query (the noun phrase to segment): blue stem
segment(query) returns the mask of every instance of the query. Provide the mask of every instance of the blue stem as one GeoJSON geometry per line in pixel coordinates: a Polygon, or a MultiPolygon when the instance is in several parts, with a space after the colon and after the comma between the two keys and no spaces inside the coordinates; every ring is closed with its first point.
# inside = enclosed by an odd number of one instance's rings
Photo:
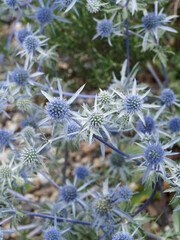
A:
{"type": "Polygon", "coordinates": [[[43,172],[40,170],[37,171],[42,175],[51,183],[57,188],[60,190],[62,189],[51,179],[43,172]]]}
{"type": "Polygon", "coordinates": [[[12,219],[15,215],[11,215],[11,216],[7,218],[0,222],[0,226],[1,225],[7,222],[12,219]]]}
{"type": "MultiPolygon", "coordinates": [[[[79,93],[78,98],[87,98],[92,99],[90,98],[94,99],[95,97],[95,95],[88,95],[84,94],[80,94],[79,93]]],[[[37,86],[44,88],[43,89],[48,91],[49,90],[51,89],[46,86],[44,86],[44,85],[37,82],[33,81],[33,84],[37,86]]],[[[74,95],[74,93],[63,91],[63,95],[68,96],[70,97],[74,95]]],[[[59,94],[59,91],[55,89],[53,89],[52,92],[56,94],[59,94]]]]}
{"type": "Polygon", "coordinates": [[[135,212],[133,216],[134,216],[141,212],[151,201],[154,197],[157,191],[158,187],[158,183],[159,185],[158,181],[155,186],[155,188],[148,200],[135,212]]]}
{"type": "Polygon", "coordinates": [[[56,220],[62,222],[64,221],[77,224],[87,225],[91,225],[91,223],[89,222],[82,221],[78,220],[74,220],[61,217],[60,217],[49,215],[38,213],[36,213],[28,211],[23,211],[24,213],[30,215],[28,216],[33,216],[38,217],[50,219],[54,220],[56,217],[56,220]]]}

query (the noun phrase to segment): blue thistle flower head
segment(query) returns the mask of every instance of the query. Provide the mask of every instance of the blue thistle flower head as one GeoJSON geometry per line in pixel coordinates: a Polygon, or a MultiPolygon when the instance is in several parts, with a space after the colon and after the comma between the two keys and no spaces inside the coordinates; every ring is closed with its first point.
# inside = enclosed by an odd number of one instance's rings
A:
{"type": "Polygon", "coordinates": [[[112,153],[110,160],[112,166],[116,168],[118,167],[119,168],[123,166],[125,162],[125,160],[123,156],[117,153],[112,153]]]}
{"type": "Polygon", "coordinates": [[[10,141],[11,141],[12,133],[6,130],[2,129],[1,131],[0,129],[0,146],[4,148],[8,145],[9,145],[10,141]]]}
{"type": "Polygon", "coordinates": [[[44,236],[45,240],[60,240],[61,239],[61,235],[59,230],[54,227],[53,227],[49,228],[49,229],[45,231],[44,236]]]}
{"type": "Polygon", "coordinates": [[[171,119],[170,120],[168,123],[168,127],[172,132],[176,132],[175,133],[180,131],[180,117],[174,117],[171,119]]]}
{"type": "Polygon", "coordinates": [[[114,234],[112,240],[133,240],[133,238],[130,234],[123,232],[116,232],[118,233],[114,234]]]}
{"type": "Polygon", "coordinates": [[[10,179],[12,176],[12,171],[10,167],[6,165],[2,165],[1,167],[0,165],[0,181],[10,179]]]}
{"type": "Polygon", "coordinates": [[[170,106],[175,100],[175,95],[173,90],[171,89],[164,89],[161,94],[160,98],[161,100],[166,106],[170,106]]]}
{"type": "Polygon", "coordinates": [[[75,176],[77,176],[77,178],[81,180],[85,180],[88,176],[89,175],[89,171],[88,171],[87,167],[86,167],[82,165],[81,165],[76,168],[74,174],[75,172],[75,176]]]}
{"type": "MultiPolygon", "coordinates": [[[[67,134],[69,134],[74,133],[79,131],[80,128],[79,127],[76,123],[71,123],[67,125],[69,126],[68,127],[67,134]]],[[[75,135],[67,136],[71,139],[73,138],[78,135],[76,133],[75,135]]]]}
{"type": "Polygon", "coordinates": [[[130,200],[131,196],[132,198],[133,192],[130,188],[126,187],[128,186],[123,186],[122,188],[121,186],[118,192],[119,201],[123,202],[126,201],[130,200]]]}
{"type": "Polygon", "coordinates": [[[64,201],[68,203],[76,199],[76,198],[78,194],[77,195],[77,191],[76,187],[75,187],[71,185],[66,185],[62,187],[61,192],[61,196],[64,201]]]}
{"type": "Polygon", "coordinates": [[[46,104],[46,109],[50,117],[55,120],[64,120],[68,115],[69,117],[69,106],[66,102],[66,101],[59,99],[61,98],[57,98],[51,101],[46,104]]]}
{"type": "Polygon", "coordinates": [[[95,127],[99,127],[103,124],[104,120],[104,115],[100,112],[96,112],[92,113],[89,119],[91,126],[95,127]]]}
{"type": "Polygon", "coordinates": [[[142,17],[142,22],[144,26],[145,29],[150,30],[155,29],[159,24],[159,16],[152,12],[151,12],[146,15],[147,16],[142,17]]]}
{"type": "Polygon", "coordinates": [[[96,28],[97,32],[102,38],[106,37],[106,38],[110,37],[110,36],[113,31],[113,26],[111,21],[107,19],[104,19],[102,20],[97,23],[97,27],[96,28]]]}
{"type": "Polygon", "coordinates": [[[144,156],[147,161],[150,165],[154,165],[156,166],[163,161],[164,157],[164,151],[160,144],[158,144],[152,143],[154,144],[149,144],[146,148],[144,154],[144,156]]]}
{"type": "Polygon", "coordinates": [[[38,10],[36,14],[36,17],[39,22],[43,24],[44,24],[51,21],[52,18],[51,9],[47,8],[48,7],[44,7],[39,9],[38,10]]]}
{"type": "Polygon", "coordinates": [[[40,45],[39,39],[35,36],[31,35],[28,35],[24,40],[23,44],[25,49],[29,52],[34,52],[40,45]]]}
{"type": "Polygon", "coordinates": [[[39,159],[40,159],[39,155],[36,149],[32,148],[29,148],[25,149],[22,155],[23,163],[28,166],[37,164],[39,163],[39,159]]]}
{"type": "Polygon", "coordinates": [[[151,134],[155,127],[155,123],[154,119],[150,116],[145,116],[144,118],[145,122],[145,126],[141,120],[140,119],[137,123],[137,130],[145,134],[146,133],[151,134]]]}
{"type": "Polygon", "coordinates": [[[131,113],[138,111],[141,109],[143,102],[141,98],[137,95],[132,95],[134,96],[129,96],[127,97],[125,102],[126,108],[127,111],[131,113]]]}
{"type": "Polygon", "coordinates": [[[94,200],[93,205],[93,209],[96,214],[100,217],[106,217],[110,214],[113,207],[112,202],[111,196],[109,195],[108,195],[104,197],[99,197],[94,200]]]}
{"type": "Polygon", "coordinates": [[[23,43],[26,37],[32,34],[32,33],[25,28],[23,28],[19,30],[16,35],[17,40],[21,43],[19,44],[23,44],[23,43]]]}
{"type": "Polygon", "coordinates": [[[22,86],[22,85],[24,86],[28,80],[28,72],[22,68],[17,68],[13,70],[12,73],[12,77],[13,83],[14,81],[17,85],[22,86]]]}
{"type": "Polygon", "coordinates": [[[4,0],[4,2],[8,7],[12,8],[16,7],[17,3],[17,0],[4,0]]]}

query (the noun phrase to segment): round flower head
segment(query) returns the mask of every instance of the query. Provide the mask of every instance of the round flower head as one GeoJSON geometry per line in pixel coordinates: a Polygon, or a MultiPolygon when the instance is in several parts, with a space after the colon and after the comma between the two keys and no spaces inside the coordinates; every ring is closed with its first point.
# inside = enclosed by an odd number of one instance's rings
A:
{"type": "Polygon", "coordinates": [[[46,169],[46,165],[45,167],[43,160],[44,158],[40,153],[43,148],[41,147],[37,148],[33,147],[30,145],[30,141],[26,141],[27,146],[22,152],[20,155],[21,157],[21,161],[24,166],[28,170],[32,173],[34,170],[42,166],[46,169]]]}
{"type": "Polygon", "coordinates": [[[31,33],[31,35],[28,35],[24,40],[23,45],[25,49],[29,52],[35,52],[35,51],[40,45],[39,37],[38,39],[35,35],[34,37],[31,33]]]}
{"type": "Polygon", "coordinates": [[[39,161],[39,155],[37,151],[35,150],[37,149],[32,148],[28,148],[26,149],[25,149],[22,156],[24,164],[28,166],[34,165],[38,163],[39,161]]]}
{"type": "Polygon", "coordinates": [[[92,127],[98,127],[102,125],[104,121],[103,114],[104,113],[98,112],[94,112],[96,113],[92,113],[89,119],[90,123],[92,127]]]}
{"type": "Polygon", "coordinates": [[[37,11],[36,15],[37,19],[40,23],[44,24],[51,21],[52,18],[51,9],[50,9],[46,7],[41,7],[43,8],[39,8],[37,11]]]}
{"type": "MultiPolygon", "coordinates": [[[[20,89],[25,89],[28,94],[28,95],[32,96],[31,95],[29,84],[32,85],[34,85],[34,78],[42,75],[44,73],[40,72],[36,72],[32,74],[31,73],[33,64],[30,64],[29,66],[25,63],[24,67],[20,67],[16,62],[16,67],[12,72],[8,72],[7,83],[7,85],[11,86],[12,83],[11,82],[15,83],[16,87],[16,90],[14,90],[14,94],[18,92],[19,94],[20,89]]],[[[25,99],[24,101],[26,101],[25,99]]]]}
{"type": "Polygon", "coordinates": [[[18,109],[23,112],[29,112],[31,109],[31,102],[29,98],[20,98],[18,99],[16,104],[18,109]]]}
{"type": "Polygon", "coordinates": [[[0,186],[1,184],[0,192],[3,193],[5,189],[10,188],[12,188],[12,185],[14,177],[15,177],[15,173],[17,170],[18,165],[16,163],[14,166],[14,159],[9,160],[8,164],[6,163],[5,162],[3,158],[1,158],[0,175],[0,186]]]}
{"type": "Polygon", "coordinates": [[[60,231],[54,227],[53,227],[49,228],[49,229],[45,231],[44,236],[45,240],[61,240],[62,239],[61,236],[60,231]]]}
{"type": "Polygon", "coordinates": [[[43,0],[39,2],[41,7],[37,8],[32,5],[28,5],[36,12],[34,14],[30,15],[30,17],[35,18],[37,22],[39,22],[41,25],[40,33],[45,28],[43,27],[47,24],[50,24],[51,27],[53,32],[55,33],[54,28],[52,24],[52,20],[58,20],[63,22],[70,23],[70,21],[66,19],[59,16],[54,15],[53,12],[58,6],[53,3],[51,4],[53,5],[49,6],[50,1],[47,1],[47,2],[46,6],[43,1],[43,0]]]}
{"type": "Polygon", "coordinates": [[[26,126],[23,130],[22,132],[23,136],[27,139],[33,138],[36,134],[35,129],[31,126],[26,126]]]}
{"type": "Polygon", "coordinates": [[[149,39],[149,37],[151,37],[156,40],[154,41],[158,43],[159,39],[158,31],[159,29],[176,33],[178,32],[172,28],[168,26],[165,25],[170,22],[172,21],[170,20],[178,16],[175,15],[171,16],[165,16],[167,15],[163,13],[163,9],[160,10],[158,14],[158,3],[159,2],[155,1],[155,11],[153,12],[144,12],[144,17],[142,17],[142,24],[135,27],[135,28],[139,28],[139,27],[143,28],[138,32],[140,33],[144,31],[145,33],[143,40],[143,48],[145,51],[147,47],[147,43],[149,39]]]}
{"type": "Polygon", "coordinates": [[[97,25],[97,32],[101,37],[102,38],[106,37],[106,38],[110,37],[111,34],[113,29],[112,26],[112,22],[106,19],[102,19],[104,20],[99,21],[97,25]]]}
{"type": "Polygon", "coordinates": [[[126,158],[123,156],[115,152],[114,151],[111,155],[110,160],[110,164],[111,164],[109,169],[107,173],[108,174],[109,174],[114,178],[118,175],[125,183],[127,180],[127,176],[129,175],[130,169],[128,168],[128,164],[126,164],[126,158]]]}
{"type": "MultiPolygon", "coordinates": [[[[123,101],[124,102],[120,103],[120,114],[118,115],[118,119],[121,118],[126,115],[129,117],[129,124],[130,122],[131,124],[133,115],[137,114],[140,119],[143,123],[145,126],[145,119],[142,112],[143,109],[154,108],[158,107],[157,105],[153,104],[148,104],[144,103],[144,100],[149,93],[151,91],[149,90],[145,93],[142,96],[137,94],[137,84],[136,80],[134,80],[132,90],[131,90],[132,92],[127,94],[127,96],[125,95],[121,92],[114,89],[113,90],[119,97],[123,99],[123,101]]],[[[118,107],[119,109],[119,104],[118,107]]]]}
{"type": "Polygon", "coordinates": [[[21,57],[26,56],[25,66],[28,66],[30,61],[31,63],[33,58],[33,57],[38,55],[36,54],[38,53],[44,55],[46,55],[41,47],[48,44],[47,43],[48,39],[47,39],[42,35],[36,35],[40,32],[39,31],[38,29],[37,31],[33,33],[33,31],[30,35],[26,36],[24,40],[22,45],[23,49],[17,53],[17,55],[21,55],[21,57]],[[44,40],[40,40],[44,38],[44,40]]]}
{"type": "Polygon", "coordinates": [[[108,42],[110,46],[112,46],[110,38],[113,33],[117,35],[121,35],[120,32],[120,30],[118,26],[120,25],[120,23],[114,24],[112,23],[114,19],[116,13],[114,13],[110,19],[107,19],[106,14],[105,17],[103,20],[99,20],[94,18],[94,19],[97,23],[97,28],[96,26],[97,33],[93,38],[92,40],[96,39],[97,37],[101,36],[101,38],[108,38],[108,42]]]}
{"type": "MultiPolygon", "coordinates": [[[[80,128],[76,123],[72,122],[68,124],[67,134],[71,134],[76,132],[79,132],[80,128]]],[[[75,134],[68,136],[69,139],[72,139],[78,135],[78,133],[77,134],[73,135],[75,134]]]]}
{"type": "Polygon", "coordinates": [[[81,180],[85,180],[89,175],[89,173],[88,168],[82,165],[78,166],[75,170],[74,173],[77,178],[81,180]]]}
{"type": "Polygon", "coordinates": [[[0,180],[7,179],[12,177],[12,173],[11,168],[7,165],[4,165],[0,166],[0,180]]]}
{"type": "Polygon", "coordinates": [[[15,181],[15,185],[18,187],[23,187],[25,184],[25,179],[23,177],[19,176],[17,177],[16,177],[15,181]]]}
{"type": "Polygon", "coordinates": [[[117,153],[112,153],[111,156],[110,161],[112,166],[115,167],[121,168],[124,164],[125,162],[125,158],[121,155],[117,153]]]}
{"type": "Polygon", "coordinates": [[[12,71],[12,78],[13,82],[17,83],[16,84],[20,86],[25,85],[28,79],[28,72],[22,68],[18,68],[12,71]]]}
{"type": "Polygon", "coordinates": [[[144,118],[145,122],[145,126],[141,120],[140,119],[137,123],[137,130],[145,134],[146,133],[151,134],[153,131],[155,127],[155,123],[154,119],[150,116],[145,116],[144,118]]]}
{"type": "Polygon", "coordinates": [[[140,110],[142,107],[143,102],[141,98],[137,95],[133,95],[135,96],[130,96],[126,98],[126,102],[125,103],[127,112],[132,113],[133,113],[140,110]]]}
{"type": "Polygon", "coordinates": [[[164,157],[164,151],[162,147],[160,146],[162,145],[156,144],[150,144],[150,146],[149,144],[145,150],[144,155],[149,164],[157,166],[157,165],[163,161],[164,157]]]}
{"type": "Polygon", "coordinates": [[[132,198],[133,193],[131,189],[126,186],[123,186],[122,188],[121,186],[118,192],[118,195],[119,201],[123,202],[126,201],[130,200],[131,196],[132,198]]]}
{"type": "Polygon", "coordinates": [[[63,120],[68,117],[69,117],[70,113],[69,112],[69,106],[65,100],[61,100],[60,98],[55,98],[55,99],[51,101],[46,104],[46,109],[50,117],[54,120],[63,120]]]}
{"type": "Polygon", "coordinates": [[[146,30],[151,30],[155,28],[159,25],[159,16],[152,12],[148,13],[147,12],[147,16],[146,14],[142,19],[142,22],[144,26],[144,28],[148,29],[146,30]]]}
{"type": "Polygon", "coordinates": [[[171,106],[175,101],[175,95],[173,90],[171,89],[164,89],[161,94],[160,98],[163,103],[167,106],[171,106]]]}
{"type": "Polygon", "coordinates": [[[180,117],[175,117],[171,119],[170,120],[168,123],[168,127],[171,131],[176,133],[179,132],[180,132],[180,117]]]}
{"type": "Polygon", "coordinates": [[[46,109],[47,117],[41,121],[41,124],[43,124],[48,121],[51,120],[53,121],[53,128],[51,129],[54,129],[54,127],[57,122],[61,122],[64,124],[65,134],[66,136],[67,134],[67,130],[69,122],[70,124],[71,118],[74,114],[74,112],[70,110],[70,105],[78,96],[84,87],[84,85],[69,99],[67,101],[63,98],[63,94],[59,79],[58,81],[57,79],[59,93],[59,97],[57,97],[55,98],[43,91],[42,92],[43,95],[47,98],[49,102],[47,102],[46,107],[46,109]]]}
{"type": "Polygon", "coordinates": [[[100,88],[100,93],[98,95],[98,102],[105,105],[111,102],[112,97],[108,91],[102,91],[100,88]]]}
{"type": "Polygon", "coordinates": [[[111,199],[107,197],[105,198],[101,197],[103,198],[98,198],[94,200],[93,205],[94,210],[98,216],[103,217],[109,216],[107,215],[110,214],[112,209],[111,199]]]}
{"type": "Polygon", "coordinates": [[[99,227],[103,224],[103,221],[106,225],[107,220],[113,220],[115,216],[119,216],[125,218],[126,218],[131,221],[132,221],[132,218],[126,213],[121,210],[117,204],[118,203],[118,199],[116,195],[116,191],[120,184],[119,184],[113,189],[109,189],[108,186],[108,181],[107,179],[104,183],[103,181],[103,194],[101,194],[98,192],[97,194],[91,193],[94,199],[92,202],[92,206],[91,208],[95,219],[93,225],[99,227]]]}
{"type": "Polygon", "coordinates": [[[68,203],[76,199],[77,195],[77,191],[76,187],[75,187],[71,185],[66,185],[62,187],[61,192],[61,196],[64,201],[68,203]]]}
{"type": "MultiPolygon", "coordinates": [[[[81,132],[87,131],[89,136],[89,143],[91,144],[93,140],[93,135],[95,134],[101,136],[99,137],[107,136],[110,141],[111,141],[111,138],[109,133],[107,129],[108,122],[108,118],[111,114],[111,111],[102,112],[102,105],[100,108],[98,104],[98,99],[96,95],[95,99],[94,104],[92,111],[88,109],[86,105],[84,103],[83,109],[84,107],[84,111],[82,115],[83,116],[77,117],[78,121],[80,119],[84,124],[81,130],[81,132]]],[[[113,113],[113,110],[112,111],[113,113]]]]}
{"type": "Polygon", "coordinates": [[[57,199],[61,202],[57,203],[59,204],[59,210],[57,211],[61,212],[64,209],[66,209],[71,206],[72,207],[72,211],[74,218],[76,214],[76,204],[82,208],[82,209],[87,208],[87,205],[85,201],[80,197],[83,193],[81,191],[89,185],[92,181],[87,181],[89,182],[85,183],[79,187],[77,187],[76,183],[77,178],[75,176],[73,184],[68,180],[66,181],[66,185],[62,186],[60,189],[60,197],[57,199]]]}
{"type": "Polygon", "coordinates": [[[144,183],[148,177],[152,169],[156,171],[156,170],[160,170],[162,173],[164,178],[166,178],[166,174],[164,164],[170,165],[171,167],[175,163],[166,156],[175,155],[176,153],[166,151],[166,149],[172,146],[177,142],[180,140],[180,137],[178,137],[169,142],[164,145],[162,145],[159,141],[159,137],[158,135],[156,136],[152,136],[154,137],[156,141],[155,142],[152,140],[148,142],[146,146],[145,146],[141,144],[137,143],[140,147],[144,148],[144,153],[140,154],[138,154],[138,158],[143,158],[146,160],[140,165],[144,165],[147,167],[143,177],[142,182],[144,183]]]}
{"type": "Polygon", "coordinates": [[[23,43],[26,37],[32,34],[33,33],[29,30],[25,28],[20,29],[16,34],[16,37],[20,44],[24,44],[23,43]]]}

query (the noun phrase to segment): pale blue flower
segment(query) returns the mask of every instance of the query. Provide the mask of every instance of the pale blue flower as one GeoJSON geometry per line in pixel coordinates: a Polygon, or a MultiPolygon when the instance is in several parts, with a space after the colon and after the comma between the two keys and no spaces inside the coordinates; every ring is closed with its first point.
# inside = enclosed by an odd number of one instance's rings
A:
{"type": "Polygon", "coordinates": [[[178,32],[174,29],[168,26],[165,25],[170,22],[172,21],[170,20],[177,17],[177,15],[168,16],[162,12],[165,9],[161,9],[158,14],[158,3],[159,2],[155,1],[155,11],[153,12],[147,13],[149,12],[144,12],[144,16],[142,19],[142,24],[134,27],[137,28],[143,28],[137,33],[145,32],[144,38],[143,39],[143,43],[142,43],[144,51],[145,51],[147,47],[147,43],[150,37],[155,38],[155,41],[159,42],[159,36],[158,31],[159,29],[176,33],[178,32]]]}
{"type": "Polygon", "coordinates": [[[97,28],[96,26],[97,34],[93,37],[92,41],[93,40],[100,36],[102,40],[102,38],[107,38],[108,40],[109,45],[112,46],[111,41],[112,34],[120,36],[122,36],[119,25],[120,25],[120,22],[115,24],[113,24],[113,21],[115,17],[116,13],[114,13],[110,19],[107,19],[106,15],[104,15],[104,19],[100,20],[93,18],[97,23],[97,28]]]}
{"type": "MultiPolygon", "coordinates": [[[[50,1],[47,1],[46,5],[45,5],[43,0],[39,0],[40,7],[37,8],[30,4],[28,5],[36,12],[33,14],[29,16],[32,17],[37,20],[34,22],[39,22],[41,25],[40,31],[41,33],[45,26],[45,25],[50,24],[51,28],[55,35],[55,31],[52,22],[52,20],[57,20],[68,23],[72,23],[70,21],[62,17],[54,15],[53,12],[58,6],[54,4],[53,2],[51,6],[48,5],[50,5],[50,1]]],[[[55,2],[57,2],[56,0],[55,2]]]]}

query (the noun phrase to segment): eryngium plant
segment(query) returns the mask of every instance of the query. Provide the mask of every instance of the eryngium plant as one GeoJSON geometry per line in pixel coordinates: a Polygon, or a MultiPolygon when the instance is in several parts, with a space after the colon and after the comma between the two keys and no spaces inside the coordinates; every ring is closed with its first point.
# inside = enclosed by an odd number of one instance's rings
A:
{"type": "MultiPolygon", "coordinates": [[[[1,119],[0,140],[1,162],[0,167],[1,219],[0,239],[13,232],[20,235],[18,239],[33,237],[41,232],[44,240],[79,239],[96,239],[129,240],[145,238],[160,239],[153,232],[149,233],[142,227],[145,222],[151,223],[151,218],[141,212],[151,202],[159,187],[165,216],[169,225],[174,221],[175,229],[167,236],[176,239],[177,226],[180,222],[179,214],[180,208],[180,167],[176,158],[178,146],[180,139],[180,119],[178,115],[179,101],[178,96],[169,84],[164,58],[166,49],[161,45],[167,32],[176,33],[175,29],[170,26],[177,16],[166,13],[163,8],[158,12],[158,1],[114,0],[88,0],[83,3],[78,0],[50,0],[46,1],[4,0],[1,3],[1,15],[2,21],[15,21],[8,37],[4,53],[0,56],[0,60],[3,65],[0,86],[0,113],[1,119]],[[74,33],[74,22],[78,15],[78,22],[83,23],[84,19],[79,13],[80,7],[92,17],[89,23],[95,29],[89,32],[89,45],[92,38],[95,43],[101,42],[106,50],[108,43],[112,50],[116,39],[120,45],[126,43],[126,59],[121,59],[122,68],[114,70],[112,82],[107,88],[96,89],[96,95],[82,94],[85,84],[74,93],[61,90],[63,82],[59,68],[59,49],[63,55],[63,50],[56,34],[57,27],[63,30],[64,23],[68,25],[74,33]],[[141,63],[136,63],[134,67],[130,65],[131,56],[129,40],[134,35],[143,51],[151,51],[158,56],[164,79],[165,85],[160,81],[153,69],[153,75],[161,89],[152,89],[145,83],[141,83],[137,74],[141,63]],[[33,178],[41,175],[57,189],[56,200],[37,203],[32,201],[26,193],[38,182],[33,182],[33,178]],[[83,162],[80,156],[78,162],[74,167],[71,151],[82,157],[83,143],[87,142],[86,147],[95,145],[94,152],[89,158],[89,162],[83,162]],[[169,219],[165,204],[162,181],[166,181],[169,185],[168,191],[173,193],[171,203],[174,209],[173,217],[169,219]],[[153,189],[145,203],[134,204],[134,195],[144,192],[144,188],[153,189]],[[94,157],[98,154],[102,161],[94,164],[94,157]],[[23,229],[27,229],[27,236],[21,235],[23,229]],[[25,225],[25,214],[28,219],[28,225],[25,225]],[[154,2],[154,13],[152,9],[150,2],[154,2]],[[49,42],[54,42],[55,46],[50,46],[49,42]],[[120,69],[120,79],[116,75],[120,69]],[[26,205],[21,205],[21,201],[25,201],[26,205]],[[10,45],[15,49],[14,54],[10,45]],[[34,217],[41,218],[41,222],[34,217]],[[70,14],[63,17],[68,11],[70,14]],[[78,97],[84,100],[78,101],[78,97]],[[107,148],[111,148],[111,154],[107,148]],[[104,13],[104,18],[100,12],[104,13]]],[[[70,38],[67,33],[64,43],[70,38]]],[[[119,62],[113,66],[119,67],[119,62]]],[[[111,50],[108,55],[111,59],[111,50]]],[[[160,234],[164,237],[166,232],[160,234]]],[[[93,52],[97,50],[92,47],[93,52]]],[[[121,54],[115,51],[118,56],[121,54]]]]}

